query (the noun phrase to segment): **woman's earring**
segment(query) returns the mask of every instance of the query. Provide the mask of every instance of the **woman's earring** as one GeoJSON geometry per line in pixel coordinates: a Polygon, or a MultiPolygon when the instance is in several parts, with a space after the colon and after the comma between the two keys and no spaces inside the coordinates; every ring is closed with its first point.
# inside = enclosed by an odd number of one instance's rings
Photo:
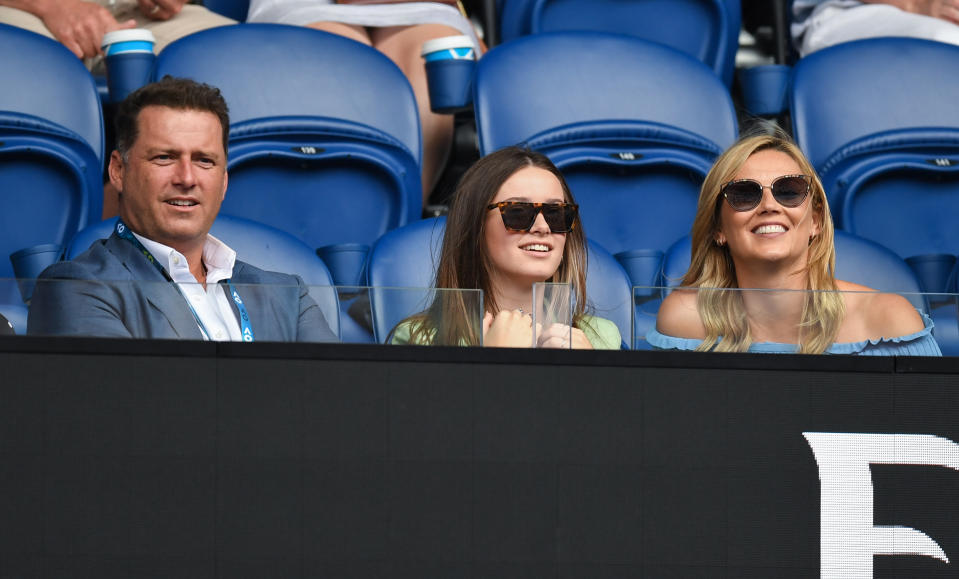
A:
{"type": "Polygon", "coordinates": [[[725,245],[725,240],[724,240],[720,238],[715,240],[716,245],[721,248],[725,245]]]}

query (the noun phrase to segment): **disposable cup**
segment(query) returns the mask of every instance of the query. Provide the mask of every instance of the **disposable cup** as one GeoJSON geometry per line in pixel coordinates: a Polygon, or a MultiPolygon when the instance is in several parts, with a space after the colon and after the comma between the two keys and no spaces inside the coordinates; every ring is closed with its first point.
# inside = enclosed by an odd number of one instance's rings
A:
{"type": "Polygon", "coordinates": [[[151,31],[144,29],[113,30],[103,35],[102,46],[106,59],[107,81],[111,102],[121,102],[132,92],[150,82],[155,59],[154,50],[155,40],[151,31]]]}
{"type": "Polygon", "coordinates": [[[470,37],[462,35],[437,38],[424,42],[421,53],[425,61],[431,109],[438,113],[452,113],[468,108],[472,101],[472,79],[475,66],[475,49],[470,37]]]}

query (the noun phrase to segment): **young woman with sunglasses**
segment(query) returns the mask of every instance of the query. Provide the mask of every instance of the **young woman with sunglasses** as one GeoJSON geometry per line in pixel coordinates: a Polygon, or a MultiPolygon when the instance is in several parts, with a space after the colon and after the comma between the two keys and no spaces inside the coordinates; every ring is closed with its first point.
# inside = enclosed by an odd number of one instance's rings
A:
{"type": "Polygon", "coordinates": [[[720,156],[704,181],[691,234],[692,250],[690,266],[680,286],[697,289],[672,291],[660,307],[655,330],[646,335],[650,344],[658,348],[702,351],[832,353],[868,355],[942,355],[931,333],[932,323],[900,295],[878,293],[864,286],[836,279],[832,221],[824,191],[811,165],[795,144],[782,136],[760,135],[743,138],[720,156]],[[717,288],[751,288],[746,291],[725,291],[717,288]]]}
{"type": "Polygon", "coordinates": [[[621,346],[621,337],[615,323],[588,314],[585,287],[587,250],[586,240],[572,195],[561,173],[545,155],[516,147],[509,147],[483,157],[464,174],[456,190],[448,215],[436,282],[436,288],[483,289],[483,320],[478,320],[461,292],[439,292],[429,309],[404,321],[395,328],[392,343],[531,347],[533,338],[531,313],[532,287],[535,282],[569,283],[574,301],[572,328],[557,324],[541,329],[537,338],[539,347],[591,349],[615,349],[621,346]]]}

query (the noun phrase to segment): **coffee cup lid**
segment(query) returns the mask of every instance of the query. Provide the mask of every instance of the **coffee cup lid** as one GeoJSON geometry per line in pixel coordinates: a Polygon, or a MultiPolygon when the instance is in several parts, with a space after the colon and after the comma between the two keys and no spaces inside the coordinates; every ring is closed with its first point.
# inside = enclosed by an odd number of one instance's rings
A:
{"type": "Polygon", "coordinates": [[[473,48],[474,46],[471,37],[464,35],[457,35],[438,38],[426,41],[422,46],[421,55],[425,55],[436,51],[445,50],[456,48],[473,48]]]}
{"type": "Polygon", "coordinates": [[[155,39],[153,34],[150,30],[144,29],[124,29],[122,30],[116,30],[105,33],[102,39],[101,47],[105,47],[119,42],[144,41],[155,43],[155,39]]]}

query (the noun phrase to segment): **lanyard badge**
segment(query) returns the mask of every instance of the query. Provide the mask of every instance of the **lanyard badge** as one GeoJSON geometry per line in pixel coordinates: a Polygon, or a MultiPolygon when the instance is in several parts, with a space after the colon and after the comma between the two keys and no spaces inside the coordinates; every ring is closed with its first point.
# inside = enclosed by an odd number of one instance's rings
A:
{"type": "MultiPolygon", "coordinates": [[[[160,273],[168,281],[174,284],[177,290],[184,299],[201,331],[208,339],[211,335],[193,307],[183,294],[182,291],[166,270],[152,254],[131,232],[122,219],[118,219],[115,226],[115,231],[119,237],[133,244],[160,273]]],[[[232,299],[238,310],[240,319],[242,342],[254,342],[254,336],[251,321],[242,299],[230,279],[223,280],[227,285],[232,299]]]]}

